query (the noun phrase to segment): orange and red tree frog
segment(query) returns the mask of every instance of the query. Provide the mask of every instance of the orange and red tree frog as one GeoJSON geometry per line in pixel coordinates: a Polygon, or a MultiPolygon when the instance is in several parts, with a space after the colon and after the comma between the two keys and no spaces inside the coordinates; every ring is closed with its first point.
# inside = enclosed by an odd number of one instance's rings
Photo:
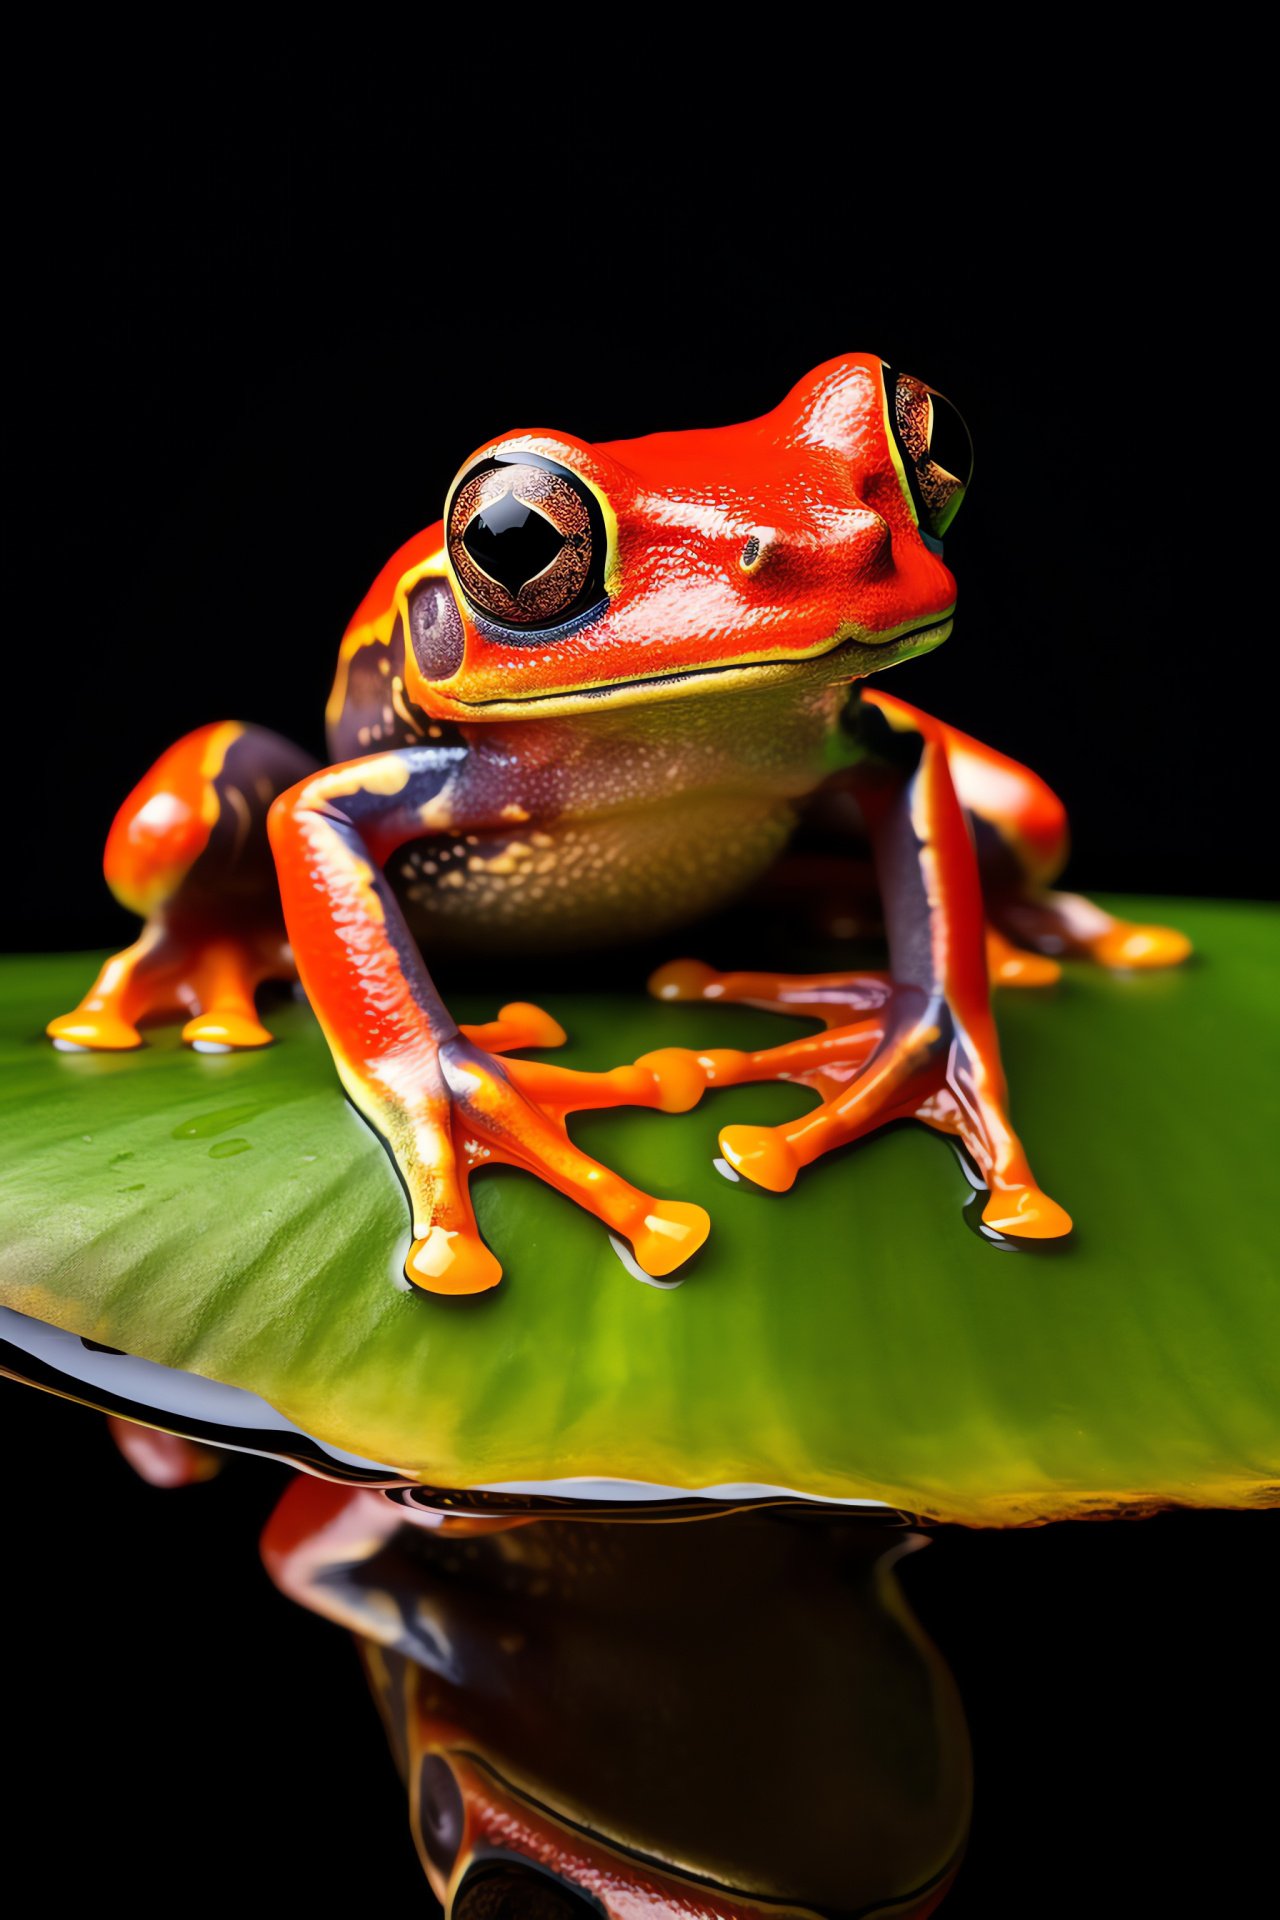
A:
{"type": "Polygon", "coordinates": [[[147,923],[137,943],[108,962],[82,1004],[47,1029],[60,1047],[134,1048],[141,1018],[185,1013],[184,1040],[205,1050],[267,1045],[253,993],[265,978],[300,978],[348,1095],[393,1153],[414,1212],[407,1278],[429,1292],[476,1293],[501,1277],[472,1215],[467,1178],[477,1166],[507,1161],[553,1184],[630,1242],[643,1273],[669,1276],[703,1243],[711,1224],[701,1207],[646,1195],[572,1145],[566,1113],[627,1103],[685,1111],[710,1087],[782,1077],[815,1089],[821,1104],[785,1126],[727,1126],[718,1140],[725,1170],[780,1192],[818,1155],[905,1116],[958,1138],[989,1186],[983,1221],[997,1235],[1044,1240],[1070,1231],[1069,1215],[1038,1187],[1009,1119],[988,978],[1030,983],[1053,975],[1060,952],[1127,969],[1170,964],[1189,951],[1180,933],[1117,921],[1083,898],[1050,890],[1068,849],[1064,806],[1029,769],[864,682],[948,638],[957,592],[941,544],[969,481],[968,436],[953,409],[922,382],[863,352],[824,363],[760,420],[593,446],[560,431],[510,433],[479,448],[450,487],[443,516],[389,559],[346,630],[326,719],[334,764],[323,770],[278,735],[233,722],[204,726],[169,748],[121,807],[106,845],[107,882],[147,923]],[[503,1056],[564,1039],[548,1014],[516,1000],[484,1027],[457,1026],[435,988],[423,954],[464,947],[509,953],[515,986],[523,953],[609,943],[669,931],[726,903],[760,878],[815,801],[870,841],[888,939],[889,971],[813,977],[718,972],[690,960],[660,970],[651,989],[666,1000],[744,1001],[820,1017],[825,1032],[758,1052],[668,1048],[597,1075],[503,1056]]]}

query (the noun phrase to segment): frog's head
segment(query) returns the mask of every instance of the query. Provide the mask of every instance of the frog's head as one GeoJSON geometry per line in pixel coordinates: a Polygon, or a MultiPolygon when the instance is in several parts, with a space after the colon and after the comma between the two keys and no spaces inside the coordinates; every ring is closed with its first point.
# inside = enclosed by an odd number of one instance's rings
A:
{"type": "Polygon", "coordinates": [[[594,445],[547,430],[507,434],[483,446],[465,463],[448,492],[443,519],[393,557],[353,621],[347,645],[403,622],[407,693],[430,714],[456,720],[493,720],[575,712],[802,679],[847,682],[941,643],[950,630],[956,584],[942,560],[941,536],[963,497],[971,460],[960,417],[920,382],[863,353],[828,361],[797,386],[775,411],[744,425],[594,445]]]}

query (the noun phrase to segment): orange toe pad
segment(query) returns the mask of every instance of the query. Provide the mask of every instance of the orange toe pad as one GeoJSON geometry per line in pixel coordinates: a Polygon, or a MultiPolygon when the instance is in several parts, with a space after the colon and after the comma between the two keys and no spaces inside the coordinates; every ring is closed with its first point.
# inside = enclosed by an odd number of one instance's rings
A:
{"type": "Polygon", "coordinates": [[[642,1224],[630,1236],[638,1265],[652,1277],[665,1277],[686,1261],[706,1240],[710,1231],[710,1219],[704,1209],[694,1204],[671,1201],[654,1202],[652,1211],[644,1216],[642,1224]]]}
{"type": "Polygon", "coordinates": [[[256,1048],[272,1044],[274,1037],[257,1019],[243,1012],[213,1009],[209,1013],[200,1015],[187,1022],[182,1031],[183,1042],[193,1045],[200,1044],[232,1048],[256,1048]]]}
{"type": "Polygon", "coordinates": [[[142,1046],[141,1036],[133,1025],[112,1011],[94,1013],[77,1010],[48,1022],[46,1032],[52,1040],[74,1047],[96,1050],[127,1050],[142,1046]]]}
{"type": "Polygon", "coordinates": [[[405,1264],[406,1276],[413,1285],[427,1292],[456,1295],[478,1293],[496,1286],[502,1277],[502,1270],[497,1260],[476,1234],[461,1231],[451,1232],[435,1224],[424,1237],[415,1238],[405,1264]]]}
{"type": "Polygon", "coordinates": [[[1113,969],[1149,969],[1176,965],[1192,953],[1192,942],[1178,930],[1156,925],[1141,925],[1117,920],[1111,928],[1086,943],[1089,953],[1098,964],[1113,969]]]}
{"type": "Polygon", "coordinates": [[[982,1222],[997,1232],[1014,1238],[1037,1239],[1061,1238],[1072,1231],[1072,1219],[1060,1205],[1033,1186],[1018,1189],[993,1191],[983,1211],[982,1222]]]}

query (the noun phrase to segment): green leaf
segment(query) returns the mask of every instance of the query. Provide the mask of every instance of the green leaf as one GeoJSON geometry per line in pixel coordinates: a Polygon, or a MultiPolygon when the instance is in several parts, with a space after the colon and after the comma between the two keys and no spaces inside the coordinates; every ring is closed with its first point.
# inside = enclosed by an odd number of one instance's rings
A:
{"type": "MultiPolygon", "coordinates": [[[[1183,926],[1198,944],[1195,961],[1172,973],[1117,976],[1070,964],[1060,989],[997,996],[1014,1116],[1042,1185],[1074,1214],[1077,1234],[1055,1255],[990,1246],[961,1217],[969,1188],[946,1142],[918,1128],[897,1128],[816,1164],[786,1197],[723,1181],[712,1167],[717,1128],[731,1121],[779,1122],[811,1104],[804,1090],[782,1085],[725,1089],[682,1117],[623,1110],[571,1122],[581,1146],[655,1194],[699,1201],[713,1214],[713,1236],[680,1288],[663,1292],[629,1277],[598,1222],[524,1172],[495,1168],[474,1180],[477,1216],[507,1275],[491,1295],[445,1300],[405,1291],[399,1270],[409,1239],[404,1197],[381,1145],[346,1104],[316,1023],[303,1005],[268,1016],[281,1044],[263,1053],[196,1055],[165,1028],[132,1055],[59,1055],[40,1036],[45,1019],[77,1001],[98,955],[0,961],[3,1064],[0,1301],[108,1346],[252,1390],[318,1439],[444,1486],[601,1475],[692,1488],[749,1480],[825,1497],[872,1498],[942,1519],[1001,1524],[1172,1502],[1229,1507],[1280,1500],[1280,1276],[1275,1188],[1278,916],[1264,907],[1142,900],[1118,910],[1183,926]]],[[[571,1039],[553,1058],[601,1069],[662,1045],[760,1046],[798,1032],[797,1023],[747,1008],[665,1005],[628,995],[540,996],[571,1039]]],[[[498,998],[450,996],[457,1018],[493,1018],[498,998]]],[[[505,999],[522,994],[517,963],[505,999]]]]}

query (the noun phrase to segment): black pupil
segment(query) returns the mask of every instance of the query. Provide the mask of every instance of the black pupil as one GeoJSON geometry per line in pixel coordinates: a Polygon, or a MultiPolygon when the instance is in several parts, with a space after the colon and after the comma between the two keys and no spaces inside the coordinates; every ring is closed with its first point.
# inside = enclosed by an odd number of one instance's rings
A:
{"type": "Polygon", "coordinates": [[[564,543],[563,536],[537,511],[508,493],[473,516],[463,535],[463,545],[475,563],[514,597],[526,582],[542,572],[555,560],[564,543]]]}

